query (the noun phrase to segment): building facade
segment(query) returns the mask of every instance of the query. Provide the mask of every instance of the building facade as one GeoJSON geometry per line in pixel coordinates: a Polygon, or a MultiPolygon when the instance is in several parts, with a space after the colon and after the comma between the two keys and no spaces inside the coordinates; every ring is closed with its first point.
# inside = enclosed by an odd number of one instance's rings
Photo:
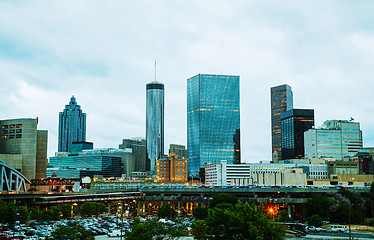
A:
{"type": "Polygon", "coordinates": [[[157,160],[157,181],[160,182],[187,182],[187,162],[188,160],[183,158],[179,158],[179,156],[173,153],[172,152],[169,156],[165,156],[162,158],[157,160]]]}
{"type": "Polygon", "coordinates": [[[293,109],[293,94],[292,90],[290,86],[286,84],[278,86],[271,88],[271,118],[272,140],[272,150],[273,156],[278,156],[279,159],[281,159],[281,150],[282,144],[281,137],[281,118],[280,113],[293,109]],[[276,150],[277,154],[273,154],[276,150]]]}
{"type": "Polygon", "coordinates": [[[358,161],[344,160],[340,160],[338,161],[328,161],[327,163],[329,167],[329,169],[330,175],[343,174],[359,174],[359,163],[358,161]]]}
{"type": "Polygon", "coordinates": [[[72,152],[72,142],[82,142],[86,141],[86,114],[82,112],[80,105],[78,105],[74,96],[72,96],[68,105],[65,105],[65,109],[59,113],[59,121],[58,144],[58,152],[72,152]]]}
{"type": "MultiPolygon", "coordinates": [[[[219,163],[207,164],[205,166],[205,182],[207,185],[220,186],[229,186],[239,182],[241,186],[246,183],[249,185],[268,185],[264,183],[271,183],[275,182],[277,186],[281,183],[292,185],[291,183],[302,182],[307,178],[319,178],[324,179],[329,178],[328,165],[324,164],[290,164],[268,163],[258,163],[236,164],[229,164],[224,160],[219,163]],[[288,173],[303,173],[306,176],[294,182],[290,180],[286,181],[282,181],[282,174],[278,174],[286,171],[288,169],[299,169],[295,171],[288,171],[288,173]],[[271,179],[274,177],[279,177],[281,180],[271,179]],[[255,179],[262,179],[260,182],[255,179]]],[[[288,174],[287,177],[295,176],[297,175],[288,174]]]]}
{"type": "Polygon", "coordinates": [[[293,109],[281,113],[281,156],[283,160],[288,159],[302,159],[305,157],[304,150],[304,132],[310,129],[314,126],[314,110],[310,109],[293,109]]]}
{"type": "Polygon", "coordinates": [[[174,144],[170,144],[169,151],[169,156],[172,152],[173,153],[177,155],[186,159],[187,159],[187,150],[184,145],[174,144]]]}
{"type": "Polygon", "coordinates": [[[374,163],[373,159],[374,153],[374,148],[365,148],[360,150],[359,150],[357,154],[354,159],[359,163],[359,174],[374,174],[374,163]]]}
{"type": "Polygon", "coordinates": [[[46,176],[46,169],[48,161],[47,154],[48,130],[37,130],[38,119],[26,118],[21,119],[16,119],[0,120],[0,158],[6,163],[20,172],[29,179],[42,178],[46,176]]]}
{"type": "Polygon", "coordinates": [[[329,121],[325,121],[321,129],[310,129],[304,133],[304,137],[305,157],[309,159],[316,158],[326,158],[339,160],[343,160],[344,157],[351,156],[355,155],[360,148],[361,150],[363,145],[362,140],[362,132],[360,129],[360,125],[358,122],[354,122],[345,120],[331,120],[329,121]]]}
{"type": "Polygon", "coordinates": [[[153,172],[156,170],[156,160],[161,158],[164,154],[164,84],[159,82],[154,81],[147,84],[146,87],[146,145],[147,157],[150,163],[149,170],[153,172]]]}
{"type": "Polygon", "coordinates": [[[189,162],[188,167],[189,175],[193,176],[197,176],[200,170],[204,168],[205,163],[215,163],[225,159],[229,163],[240,163],[240,99],[239,76],[199,74],[187,79],[187,149],[189,162]]]}
{"type": "Polygon", "coordinates": [[[68,155],[63,155],[52,157],[50,157],[48,166],[47,171],[47,177],[51,177],[55,173],[57,177],[66,178],[78,178],[89,177],[93,178],[95,174],[96,175],[101,175],[105,177],[121,177],[123,173],[123,166],[122,159],[123,161],[124,150],[112,149],[97,149],[93,150],[83,150],[80,154],[68,155]]]}
{"type": "Polygon", "coordinates": [[[131,152],[132,162],[134,163],[134,167],[133,171],[138,172],[144,172],[148,170],[149,170],[149,165],[150,165],[146,155],[146,147],[144,144],[144,139],[139,138],[137,139],[134,138],[130,139],[124,139],[122,140],[122,144],[120,144],[118,148],[126,150],[127,152],[131,152]]]}

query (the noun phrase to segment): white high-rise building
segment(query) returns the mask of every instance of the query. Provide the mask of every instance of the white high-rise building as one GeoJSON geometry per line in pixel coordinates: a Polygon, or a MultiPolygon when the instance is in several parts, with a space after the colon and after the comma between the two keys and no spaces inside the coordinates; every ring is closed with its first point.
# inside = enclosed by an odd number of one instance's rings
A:
{"type": "Polygon", "coordinates": [[[362,132],[360,129],[360,125],[358,122],[354,122],[345,120],[328,120],[330,121],[325,121],[321,129],[310,129],[304,133],[305,158],[311,159],[314,158],[330,158],[338,160],[342,160],[345,156],[352,156],[357,153],[359,149],[361,149],[363,145],[362,140],[362,132]]]}

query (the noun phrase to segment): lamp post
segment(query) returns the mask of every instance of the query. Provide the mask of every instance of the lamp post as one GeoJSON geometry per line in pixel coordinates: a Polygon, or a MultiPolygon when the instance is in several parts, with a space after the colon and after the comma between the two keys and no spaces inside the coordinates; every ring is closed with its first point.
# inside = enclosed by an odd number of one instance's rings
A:
{"type": "Polygon", "coordinates": [[[349,239],[351,240],[352,239],[351,236],[351,203],[348,204],[349,210],[349,239]]]}

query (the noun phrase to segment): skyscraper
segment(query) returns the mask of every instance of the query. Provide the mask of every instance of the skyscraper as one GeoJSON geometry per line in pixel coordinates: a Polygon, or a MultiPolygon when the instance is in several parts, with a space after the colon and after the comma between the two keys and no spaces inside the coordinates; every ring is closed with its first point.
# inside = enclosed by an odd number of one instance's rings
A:
{"type": "Polygon", "coordinates": [[[293,109],[293,95],[291,87],[285,84],[271,88],[271,116],[272,138],[272,154],[277,150],[278,156],[281,154],[281,122],[280,113],[293,109]]]}
{"type": "Polygon", "coordinates": [[[59,123],[58,152],[71,152],[72,148],[72,142],[82,142],[86,141],[86,114],[82,112],[80,105],[78,105],[74,96],[72,96],[68,105],[65,105],[65,109],[59,113],[59,123]]]}
{"type": "Polygon", "coordinates": [[[305,157],[309,159],[316,158],[330,158],[338,160],[343,160],[343,158],[349,156],[353,156],[363,147],[362,136],[362,132],[360,129],[360,123],[346,120],[328,120],[330,121],[325,121],[321,129],[310,129],[304,133],[305,157]]]}
{"type": "Polygon", "coordinates": [[[240,103],[239,76],[217,75],[199,74],[187,79],[187,135],[188,167],[189,175],[196,176],[206,163],[218,163],[222,160],[227,160],[228,164],[236,163],[240,163],[240,103]]]}
{"type": "Polygon", "coordinates": [[[301,159],[305,157],[304,150],[304,132],[310,129],[314,126],[314,109],[293,109],[288,111],[281,113],[281,134],[282,138],[281,147],[281,155],[283,160],[288,159],[301,159]]]}
{"type": "Polygon", "coordinates": [[[155,172],[156,170],[156,160],[160,158],[164,153],[164,84],[156,81],[152,81],[146,85],[146,140],[147,156],[149,160],[150,164],[149,170],[155,172]]]}

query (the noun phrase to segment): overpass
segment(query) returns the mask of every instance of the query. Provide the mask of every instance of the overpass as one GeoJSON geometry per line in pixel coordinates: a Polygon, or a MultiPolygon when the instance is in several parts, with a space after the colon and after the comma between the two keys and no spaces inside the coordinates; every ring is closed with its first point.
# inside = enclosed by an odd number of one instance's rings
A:
{"type": "MultiPolygon", "coordinates": [[[[266,207],[271,206],[279,210],[287,209],[290,215],[302,219],[305,215],[305,206],[309,198],[316,194],[329,195],[338,193],[339,189],[335,188],[271,188],[257,187],[235,188],[220,188],[216,187],[212,188],[178,187],[166,187],[136,186],[128,188],[123,188],[114,190],[96,189],[89,189],[88,192],[74,193],[44,194],[0,194],[0,199],[11,201],[16,201],[20,204],[36,206],[46,206],[64,204],[64,203],[78,205],[88,201],[102,202],[108,205],[109,210],[118,203],[121,202],[130,206],[135,214],[141,215],[154,214],[160,206],[166,203],[170,204],[178,211],[178,215],[190,215],[196,206],[207,206],[209,200],[213,194],[222,193],[234,194],[240,201],[252,203],[257,205],[262,204],[266,207]]],[[[349,189],[355,192],[368,192],[368,189],[349,189]]]]}

